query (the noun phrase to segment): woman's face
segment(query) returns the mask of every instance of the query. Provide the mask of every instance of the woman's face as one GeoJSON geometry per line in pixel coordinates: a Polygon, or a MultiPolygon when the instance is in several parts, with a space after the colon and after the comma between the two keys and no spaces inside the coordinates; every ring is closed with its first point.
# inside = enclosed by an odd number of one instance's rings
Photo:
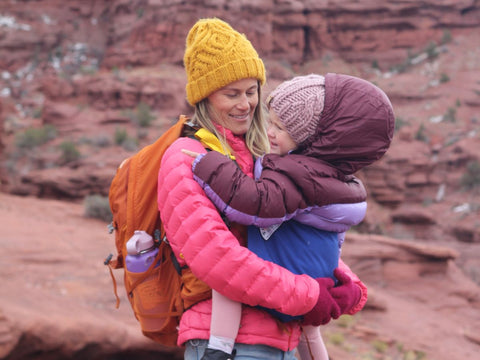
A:
{"type": "Polygon", "coordinates": [[[295,149],[297,145],[291,137],[287,131],[283,123],[279,119],[276,113],[271,108],[269,111],[269,115],[267,133],[270,144],[270,153],[281,155],[285,155],[290,151],[295,149]]]}
{"type": "Polygon", "coordinates": [[[210,107],[210,113],[213,121],[232,131],[236,135],[244,135],[249,128],[253,120],[253,115],[258,103],[258,80],[253,78],[249,78],[236,81],[216,91],[209,96],[208,100],[210,107]]]}

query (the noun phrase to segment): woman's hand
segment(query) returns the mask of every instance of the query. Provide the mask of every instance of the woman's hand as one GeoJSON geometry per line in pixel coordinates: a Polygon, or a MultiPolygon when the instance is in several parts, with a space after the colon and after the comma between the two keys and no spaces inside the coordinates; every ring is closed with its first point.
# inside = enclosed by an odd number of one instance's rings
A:
{"type": "Polygon", "coordinates": [[[319,283],[320,291],[319,297],[315,306],[309,313],[305,314],[303,324],[317,326],[327,324],[332,318],[336,319],[349,311],[357,305],[361,298],[362,292],[359,286],[353,282],[351,278],[343,271],[338,268],[334,270],[334,275],[338,280],[338,284],[334,288],[334,281],[330,278],[320,278],[314,279],[319,283]]]}
{"type": "Polygon", "coordinates": [[[312,310],[308,313],[304,315],[303,325],[310,325],[317,326],[327,324],[332,318],[337,319],[341,315],[341,311],[339,306],[335,300],[330,293],[334,286],[334,281],[330,278],[318,278],[314,280],[316,280],[319,284],[320,289],[319,296],[317,303],[312,310]]]}
{"type": "Polygon", "coordinates": [[[339,307],[342,315],[348,312],[357,305],[361,298],[362,292],[359,286],[355,283],[352,280],[345,272],[338,268],[334,270],[334,276],[338,279],[338,283],[335,287],[330,289],[330,293],[335,300],[339,307]]]}

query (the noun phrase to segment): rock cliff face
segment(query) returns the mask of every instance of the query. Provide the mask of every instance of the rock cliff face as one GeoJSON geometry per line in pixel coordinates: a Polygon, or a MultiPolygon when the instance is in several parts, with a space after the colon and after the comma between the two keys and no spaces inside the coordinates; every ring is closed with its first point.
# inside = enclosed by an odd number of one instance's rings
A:
{"type": "Polygon", "coordinates": [[[297,64],[313,59],[319,59],[330,51],[341,54],[342,59],[370,62],[374,60],[385,66],[397,63],[407,56],[409,51],[417,51],[433,40],[439,42],[446,29],[478,29],[479,6],[474,0],[414,1],[386,1],[381,4],[375,1],[241,1],[233,3],[227,0],[199,1],[139,0],[96,0],[74,1],[67,4],[60,0],[50,0],[30,1],[4,1],[0,8],[4,17],[3,26],[12,29],[5,33],[0,43],[0,49],[6,50],[1,62],[0,67],[10,70],[15,70],[33,61],[41,61],[47,57],[58,59],[70,49],[89,58],[96,65],[109,69],[115,66],[152,66],[162,63],[181,63],[185,34],[198,17],[219,17],[234,24],[236,28],[247,34],[262,56],[297,64]]]}
{"type": "MultiPolygon", "coordinates": [[[[364,234],[351,237],[353,246],[345,248],[345,257],[373,291],[366,318],[389,329],[387,339],[391,345],[397,336],[423,352],[433,351],[430,343],[434,338],[415,339],[406,335],[404,323],[391,314],[408,309],[415,313],[429,308],[426,320],[437,327],[456,328],[455,321],[439,324],[432,309],[445,313],[452,308],[478,329],[478,284],[480,280],[479,170],[480,166],[480,49],[477,42],[480,29],[480,4],[473,0],[411,1],[250,1],[76,0],[67,2],[59,0],[0,1],[0,191],[14,195],[29,196],[25,202],[5,196],[0,202],[6,212],[1,218],[11,229],[0,233],[0,247],[9,249],[8,241],[15,237],[14,229],[28,227],[11,220],[21,216],[22,208],[38,198],[77,202],[92,194],[106,195],[114,172],[120,162],[142,146],[152,142],[178,115],[192,113],[184,97],[185,76],[182,65],[185,37],[192,24],[200,17],[219,16],[247,35],[265,61],[268,77],[264,95],[280,82],[297,74],[341,72],[366,78],[381,87],[390,98],[395,109],[397,129],[392,147],[380,161],[360,173],[369,193],[368,218],[355,230],[364,234]],[[437,291],[445,295],[446,303],[431,302],[437,291]],[[408,281],[422,285],[409,288],[408,281]],[[11,210],[6,204],[16,204],[11,210]],[[405,247],[404,242],[416,244],[405,247]]],[[[23,333],[31,324],[7,313],[20,314],[22,306],[33,307],[31,303],[11,307],[1,300],[0,326],[15,327],[14,336],[4,341],[0,330],[0,350],[16,359],[27,358],[18,352],[26,345],[20,341],[36,342],[42,331],[23,333]]],[[[463,358],[467,359],[478,339],[465,329],[463,358]]],[[[364,341],[381,336],[382,330],[354,328],[364,341]]],[[[51,228],[47,227],[35,234],[47,246],[51,228]]],[[[59,336],[79,330],[73,326],[56,328],[59,336]]],[[[37,279],[21,279],[29,284],[45,281],[39,266],[37,279]]],[[[66,346],[49,339],[43,339],[44,348],[66,346]]],[[[59,279],[53,279],[37,296],[42,298],[59,279]]],[[[51,264],[52,260],[47,257],[32,255],[39,263],[51,264]]],[[[52,208],[49,200],[38,205],[38,212],[52,208]]],[[[12,282],[9,301],[13,303],[18,290],[12,282]]],[[[65,351],[65,358],[80,354],[70,348],[65,351]]],[[[457,352],[444,350],[445,358],[456,357],[457,352]]],[[[23,265],[24,257],[20,256],[10,266],[23,265]]],[[[122,347],[125,351],[140,346],[136,342],[122,347]]],[[[86,336],[83,341],[86,348],[93,338],[86,336]]],[[[116,333],[117,345],[126,334],[116,333]]],[[[338,358],[349,358],[347,353],[338,352],[338,358]]],[[[438,351],[431,358],[443,359],[438,351]]],[[[44,304],[33,311],[44,312],[44,304]]],[[[25,254],[36,254],[34,247],[25,254]]],[[[102,351],[111,352],[108,344],[102,351]]],[[[96,235],[81,235],[86,239],[96,235]]]]}

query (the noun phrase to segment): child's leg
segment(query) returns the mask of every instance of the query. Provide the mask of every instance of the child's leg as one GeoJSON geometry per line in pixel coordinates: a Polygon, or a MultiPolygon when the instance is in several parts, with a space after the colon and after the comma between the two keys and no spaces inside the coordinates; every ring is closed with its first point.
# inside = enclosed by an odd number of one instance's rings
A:
{"type": "Polygon", "coordinates": [[[212,312],[209,343],[208,348],[220,350],[225,352],[231,355],[234,344],[239,329],[241,317],[241,303],[235,302],[224,296],[212,289],[212,312]]]}
{"type": "Polygon", "coordinates": [[[327,360],[329,359],[327,351],[320,332],[320,327],[316,326],[303,326],[303,330],[297,350],[300,356],[301,360],[327,360]]]}

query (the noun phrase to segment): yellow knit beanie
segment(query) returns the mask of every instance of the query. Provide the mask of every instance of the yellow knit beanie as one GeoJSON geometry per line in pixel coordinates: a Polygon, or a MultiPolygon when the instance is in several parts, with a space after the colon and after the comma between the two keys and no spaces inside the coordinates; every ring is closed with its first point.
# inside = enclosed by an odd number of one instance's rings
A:
{"type": "Polygon", "coordinates": [[[188,102],[193,106],[200,101],[215,91],[235,81],[247,78],[257,78],[263,86],[265,82],[265,68],[263,63],[256,51],[246,36],[236,31],[227,23],[217,18],[199,19],[187,35],[184,61],[187,77],[186,93],[188,102]]]}

